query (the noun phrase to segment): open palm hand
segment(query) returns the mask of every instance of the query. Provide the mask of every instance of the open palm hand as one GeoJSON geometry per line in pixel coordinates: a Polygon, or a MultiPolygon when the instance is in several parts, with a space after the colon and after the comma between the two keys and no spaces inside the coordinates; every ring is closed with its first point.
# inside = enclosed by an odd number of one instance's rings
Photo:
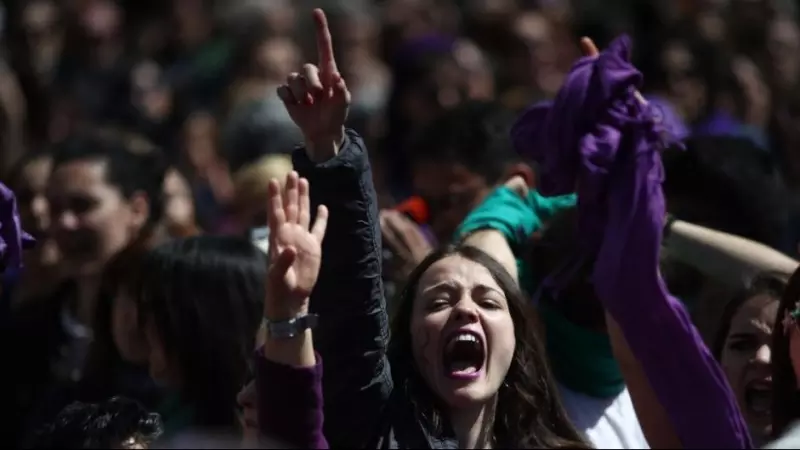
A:
{"type": "Polygon", "coordinates": [[[265,305],[265,313],[269,318],[278,315],[296,315],[304,313],[307,309],[309,297],[317,281],[321,262],[321,244],[326,230],[328,213],[324,206],[320,206],[313,227],[311,223],[309,186],[307,180],[299,178],[296,172],[292,172],[287,177],[285,185],[282,189],[277,180],[271,180],[269,186],[269,202],[268,209],[270,233],[270,266],[267,284],[268,293],[265,305]]]}

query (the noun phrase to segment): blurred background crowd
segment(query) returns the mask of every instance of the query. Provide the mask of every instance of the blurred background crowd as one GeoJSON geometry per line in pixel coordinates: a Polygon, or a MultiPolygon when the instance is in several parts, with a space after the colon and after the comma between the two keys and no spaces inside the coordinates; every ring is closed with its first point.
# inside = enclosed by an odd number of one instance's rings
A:
{"type": "MultiPolygon", "coordinates": [[[[286,170],[285,156],[300,139],[275,93],[275,87],[316,52],[307,12],[314,5],[328,10],[341,69],[355,99],[350,124],[369,140],[383,202],[388,206],[410,194],[407,146],[413,131],[465,99],[497,99],[513,110],[554,94],[578,53],[577,36],[588,35],[601,45],[624,31],[635,37],[635,62],[645,75],[644,91],[670,107],[686,123],[687,133],[747,136],[778,162],[789,186],[800,180],[800,159],[793,152],[800,138],[793,124],[800,109],[797,87],[800,64],[800,39],[796,18],[797,3],[791,0],[641,1],[605,0],[324,0],[314,1],[264,0],[136,0],[11,0],[4,2],[0,107],[3,118],[0,169],[5,181],[22,174],[20,160],[80,129],[93,128],[158,145],[176,171],[167,188],[196,207],[195,217],[183,201],[173,202],[175,220],[195,221],[204,231],[238,232],[259,222],[259,170],[286,170]]],[[[25,172],[23,184],[37,185],[33,175],[25,172]]]]}

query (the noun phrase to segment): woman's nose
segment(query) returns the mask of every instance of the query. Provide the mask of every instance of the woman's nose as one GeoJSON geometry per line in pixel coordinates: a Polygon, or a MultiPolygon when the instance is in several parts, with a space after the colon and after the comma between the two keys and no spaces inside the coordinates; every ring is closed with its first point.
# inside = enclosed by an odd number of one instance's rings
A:
{"type": "Polygon", "coordinates": [[[757,350],[756,355],[756,361],[763,364],[771,364],[771,350],[769,345],[764,344],[757,350]]]}
{"type": "Polygon", "coordinates": [[[456,316],[456,320],[463,322],[470,323],[478,321],[478,316],[477,309],[475,304],[468,300],[463,300],[458,303],[454,309],[456,316]]]}

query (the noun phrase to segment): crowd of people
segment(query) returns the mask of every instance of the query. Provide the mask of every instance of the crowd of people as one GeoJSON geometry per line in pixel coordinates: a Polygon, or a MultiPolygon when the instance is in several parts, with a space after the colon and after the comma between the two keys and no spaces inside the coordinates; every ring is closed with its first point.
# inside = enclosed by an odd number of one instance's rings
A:
{"type": "Polygon", "coordinates": [[[794,422],[800,418],[800,206],[800,33],[797,2],[776,0],[681,1],[561,0],[223,0],[26,0],[3,3],[0,84],[0,348],[7,362],[0,397],[12,414],[0,423],[0,436],[21,448],[699,448],[796,448],[794,422]]]}

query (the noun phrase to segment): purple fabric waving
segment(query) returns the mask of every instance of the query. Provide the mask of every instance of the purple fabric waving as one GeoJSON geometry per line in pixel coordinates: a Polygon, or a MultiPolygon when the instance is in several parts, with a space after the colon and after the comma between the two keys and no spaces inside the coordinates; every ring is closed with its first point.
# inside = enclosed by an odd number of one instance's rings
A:
{"type": "Polygon", "coordinates": [[[23,249],[30,248],[35,242],[34,238],[22,230],[19,214],[17,208],[15,195],[9,188],[0,182],[0,270],[19,270],[22,266],[22,253],[23,249]]]}
{"type": "MultiPolygon", "coordinates": [[[[723,373],[703,342],[682,305],[669,295],[659,275],[658,262],[665,208],[661,186],[663,175],[660,154],[665,138],[648,105],[641,104],[633,95],[642,75],[628,62],[630,40],[621,36],[596,58],[582,58],[575,64],[554,102],[535,106],[525,111],[512,130],[512,138],[518,151],[538,161],[542,167],[540,190],[544,195],[559,195],[577,189],[582,253],[576,256],[575,265],[595,256],[593,280],[598,297],[620,326],[632,351],[642,366],[656,395],[668,414],[685,448],[751,448],[746,426],[723,373]]],[[[565,271],[546,282],[557,289],[570,271],[565,271]]]]}

